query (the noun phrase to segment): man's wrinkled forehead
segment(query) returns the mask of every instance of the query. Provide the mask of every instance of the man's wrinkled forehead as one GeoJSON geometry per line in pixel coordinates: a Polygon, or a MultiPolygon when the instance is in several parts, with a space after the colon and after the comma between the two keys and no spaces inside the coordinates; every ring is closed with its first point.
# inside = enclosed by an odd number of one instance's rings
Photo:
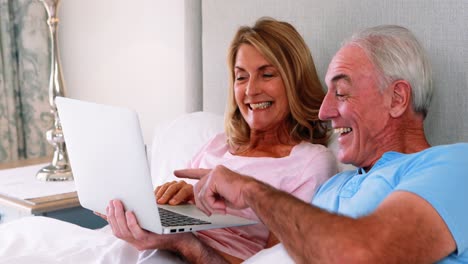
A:
{"type": "Polygon", "coordinates": [[[329,84],[334,81],[338,79],[346,78],[350,78],[350,73],[358,71],[367,71],[373,70],[373,66],[363,49],[355,45],[346,45],[339,50],[332,59],[329,65],[325,78],[326,83],[329,84]]]}

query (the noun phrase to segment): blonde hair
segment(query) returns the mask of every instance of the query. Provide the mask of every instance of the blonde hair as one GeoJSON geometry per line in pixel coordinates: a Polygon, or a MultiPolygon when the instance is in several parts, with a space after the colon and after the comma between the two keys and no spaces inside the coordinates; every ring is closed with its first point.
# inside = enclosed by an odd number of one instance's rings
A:
{"type": "Polygon", "coordinates": [[[231,43],[228,53],[227,61],[229,72],[229,87],[225,118],[225,129],[229,145],[235,148],[249,144],[250,136],[250,127],[244,119],[236,103],[234,93],[234,69],[237,52],[242,44],[252,45],[277,69],[283,81],[290,110],[287,120],[289,134],[294,141],[304,141],[326,145],[327,139],[327,123],[318,119],[319,109],[325,95],[318,77],[310,51],[300,34],[288,23],[269,18],[260,18],[253,27],[243,26],[239,28],[231,43]]]}

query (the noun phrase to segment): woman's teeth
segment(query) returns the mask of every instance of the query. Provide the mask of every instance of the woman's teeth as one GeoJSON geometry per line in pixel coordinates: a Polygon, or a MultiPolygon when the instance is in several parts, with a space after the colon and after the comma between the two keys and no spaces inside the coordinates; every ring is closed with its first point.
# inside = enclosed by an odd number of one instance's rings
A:
{"type": "Polygon", "coordinates": [[[334,131],[334,133],[343,134],[345,134],[350,132],[353,130],[350,128],[335,128],[334,131]]]}
{"type": "Polygon", "coordinates": [[[272,102],[268,101],[270,102],[263,102],[259,103],[249,104],[250,108],[254,110],[257,109],[264,109],[270,107],[272,104],[272,102]]]}

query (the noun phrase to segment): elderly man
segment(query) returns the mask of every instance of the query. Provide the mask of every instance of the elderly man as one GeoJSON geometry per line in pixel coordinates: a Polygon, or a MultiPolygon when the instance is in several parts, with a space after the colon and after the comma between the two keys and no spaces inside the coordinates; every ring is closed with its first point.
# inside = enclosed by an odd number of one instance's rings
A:
{"type": "Polygon", "coordinates": [[[425,137],[423,124],[432,95],[430,65],[422,48],[411,32],[404,28],[396,26],[380,26],[365,30],[355,35],[343,45],[330,63],[326,77],[328,91],[320,110],[320,119],[330,120],[338,139],[339,146],[338,157],[340,161],[355,165],[359,169],[341,173],[333,177],[318,190],[312,202],[312,206],[249,177],[240,175],[221,166],[211,170],[186,170],[176,171],[177,177],[202,178],[195,188],[197,206],[208,214],[225,212],[226,206],[237,208],[251,207],[260,218],[281,241],[291,257],[298,263],[447,263],[468,263],[468,211],[464,205],[468,199],[468,182],[467,171],[468,143],[431,147],[425,137]]]}

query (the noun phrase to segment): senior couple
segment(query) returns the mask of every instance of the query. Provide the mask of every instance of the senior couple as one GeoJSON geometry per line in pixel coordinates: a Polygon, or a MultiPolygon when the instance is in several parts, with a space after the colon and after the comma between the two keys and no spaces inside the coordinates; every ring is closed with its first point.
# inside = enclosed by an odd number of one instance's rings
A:
{"type": "Polygon", "coordinates": [[[175,171],[176,177],[200,179],[193,187],[183,181],[168,183],[157,188],[155,193],[159,203],[176,204],[193,201],[205,214],[230,213],[260,220],[261,224],[256,226],[206,231],[192,234],[158,235],[142,230],[132,212],[125,212],[121,201],[110,201],[107,217],[114,234],[139,249],[165,249],[174,252],[184,260],[193,263],[235,263],[246,259],[263,249],[281,243],[294,262],[303,263],[468,263],[468,210],[462,206],[467,200],[468,144],[464,143],[431,147],[426,138],[423,125],[433,94],[430,64],[423,48],[411,32],[403,27],[387,25],[362,30],[346,41],[331,60],[325,78],[328,91],[324,94],[319,82],[310,52],[300,35],[290,24],[263,17],[252,27],[241,27],[234,38],[228,54],[228,64],[231,77],[224,133],[210,140],[194,158],[189,169],[175,171]],[[327,125],[328,121],[337,137],[339,147],[337,157],[340,162],[355,165],[357,169],[338,173],[333,155],[322,145],[327,139],[327,125]]]}

